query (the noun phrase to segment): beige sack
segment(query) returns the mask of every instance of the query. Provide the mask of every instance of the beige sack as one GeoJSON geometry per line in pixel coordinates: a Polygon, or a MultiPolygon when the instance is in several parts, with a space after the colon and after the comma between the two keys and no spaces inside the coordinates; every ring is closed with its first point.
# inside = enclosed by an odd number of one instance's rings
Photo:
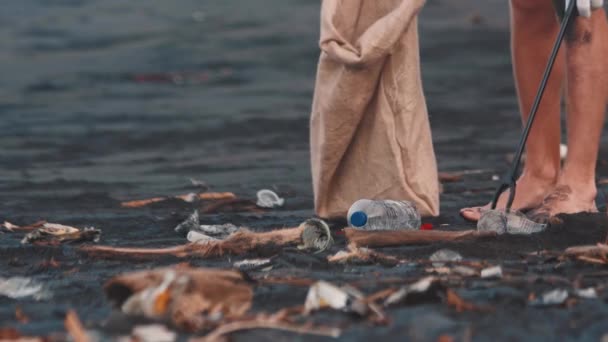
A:
{"type": "Polygon", "coordinates": [[[425,0],[322,0],[320,46],[322,51],[318,67],[311,119],[311,159],[316,213],[325,218],[344,217],[351,204],[360,198],[408,200],[415,203],[423,216],[438,215],[439,209],[437,170],[420,74],[417,17],[425,0]]]}

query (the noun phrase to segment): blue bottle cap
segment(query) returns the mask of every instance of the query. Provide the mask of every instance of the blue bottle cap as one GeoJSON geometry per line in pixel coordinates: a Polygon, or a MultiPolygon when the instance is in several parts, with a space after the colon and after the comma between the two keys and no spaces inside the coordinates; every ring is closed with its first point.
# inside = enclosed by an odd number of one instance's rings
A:
{"type": "Polygon", "coordinates": [[[350,220],[351,224],[356,227],[364,227],[367,222],[368,218],[365,212],[360,211],[356,211],[358,212],[355,212],[351,215],[350,220]]]}

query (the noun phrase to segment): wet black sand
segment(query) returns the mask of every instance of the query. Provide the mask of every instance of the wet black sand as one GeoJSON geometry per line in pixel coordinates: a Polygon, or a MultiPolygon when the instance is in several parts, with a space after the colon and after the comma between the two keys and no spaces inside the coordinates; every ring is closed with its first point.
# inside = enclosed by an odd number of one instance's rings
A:
{"type": "MultiPolygon", "coordinates": [[[[239,213],[205,215],[200,220],[206,224],[232,222],[259,230],[296,225],[313,214],[308,155],[308,117],[318,49],[318,1],[276,0],[201,3],[196,1],[148,1],[144,4],[125,4],[121,1],[60,1],[51,3],[30,0],[8,5],[0,14],[0,125],[1,129],[0,218],[21,225],[41,220],[103,229],[102,244],[150,247],[178,245],[185,241],[172,230],[194,207],[171,202],[140,209],[121,209],[120,200],[190,192],[189,177],[205,180],[214,191],[230,191],[249,199],[261,188],[274,188],[287,199],[285,208],[262,215],[239,213]]],[[[506,154],[512,152],[518,137],[519,122],[510,68],[507,7],[505,1],[444,1],[429,1],[420,19],[423,73],[439,166],[442,171],[485,170],[465,177],[462,182],[444,184],[441,217],[428,220],[437,227],[447,223],[447,229],[471,228],[457,215],[459,207],[488,201],[496,184],[491,177],[507,169],[506,154]]],[[[377,328],[340,314],[320,314],[330,321],[345,324],[343,340],[391,339],[434,340],[443,333],[460,340],[597,340],[608,332],[606,294],[595,300],[582,300],[572,307],[536,308],[527,303],[528,294],[568,286],[539,280],[514,285],[475,280],[457,288],[462,297],[497,308],[493,314],[458,313],[439,302],[388,310],[393,324],[377,328]]],[[[109,334],[120,330],[116,324],[103,325],[112,310],[101,292],[102,283],[117,273],[176,263],[177,259],[101,261],[78,254],[74,248],[21,247],[19,233],[0,235],[0,277],[27,276],[46,284],[54,296],[49,300],[0,298],[0,322],[28,334],[41,335],[63,330],[65,310],[74,308],[88,327],[109,334]],[[17,305],[31,318],[28,324],[19,324],[13,316],[17,305]],[[52,258],[60,262],[57,268],[42,267],[41,263],[52,258]]],[[[518,275],[553,275],[588,286],[605,287],[605,267],[541,258],[524,259],[521,255],[540,249],[560,250],[570,245],[602,241],[608,230],[598,217],[568,224],[564,231],[551,231],[533,238],[514,237],[491,242],[382,249],[389,254],[422,260],[441,247],[457,250],[468,260],[484,259],[518,275]]],[[[325,279],[340,283],[394,277],[413,279],[425,274],[423,267],[334,266],[324,261],[327,254],[311,255],[290,248],[281,252],[270,275],[325,279]]],[[[254,311],[270,310],[303,303],[307,289],[283,285],[263,285],[256,289],[254,311]]],[[[291,340],[298,337],[278,332],[259,331],[237,334],[237,340],[291,340]]],[[[206,260],[186,260],[197,266],[228,267],[244,256],[206,260]]],[[[387,286],[370,283],[360,288],[369,294],[387,286]]],[[[599,177],[608,174],[608,168],[600,163],[599,177]]],[[[344,245],[339,235],[332,254],[344,245]]],[[[603,148],[600,158],[608,159],[608,151],[603,148]]]]}

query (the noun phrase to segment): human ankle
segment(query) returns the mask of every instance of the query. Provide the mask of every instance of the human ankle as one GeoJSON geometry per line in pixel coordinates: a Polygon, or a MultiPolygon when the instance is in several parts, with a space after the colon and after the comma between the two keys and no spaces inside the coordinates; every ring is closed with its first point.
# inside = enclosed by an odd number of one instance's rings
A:
{"type": "Polygon", "coordinates": [[[597,188],[595,182],[584,181],[580,180],[573,179],[569,179],[562,175],[559,180],[556,187],[567,187],[570,192],[577,198],[581,200],[591,202],[595,200],[597,193],[597,188]]]}
{"type": "Polygon", "coordinates": [[[558,172],[551,170],[524,170],[520,178],[520,182],[521,181],[529,182],[536,185],[540,187],[546,188],[551,187],[555,185],[558,179],[558,172]]]}

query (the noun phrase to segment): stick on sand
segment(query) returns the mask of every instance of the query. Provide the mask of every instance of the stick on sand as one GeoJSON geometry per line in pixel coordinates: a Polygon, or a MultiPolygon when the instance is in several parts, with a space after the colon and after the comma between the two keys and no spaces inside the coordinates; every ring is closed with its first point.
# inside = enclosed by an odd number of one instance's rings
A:
{"type": "Polygon", "coordinates": [[[369,231],[347,228],[343,230],[349,242],[359,247],[383,247],[409,245],[424,244],[429,244],[439,242],[455,242],[480,239],[484,238],[494,237],[498,234],[492,231],[478,231],[474,230],[456,231],[443,231],[437,230],[433,231],[417,230],[401,230],[369,231]]]}

